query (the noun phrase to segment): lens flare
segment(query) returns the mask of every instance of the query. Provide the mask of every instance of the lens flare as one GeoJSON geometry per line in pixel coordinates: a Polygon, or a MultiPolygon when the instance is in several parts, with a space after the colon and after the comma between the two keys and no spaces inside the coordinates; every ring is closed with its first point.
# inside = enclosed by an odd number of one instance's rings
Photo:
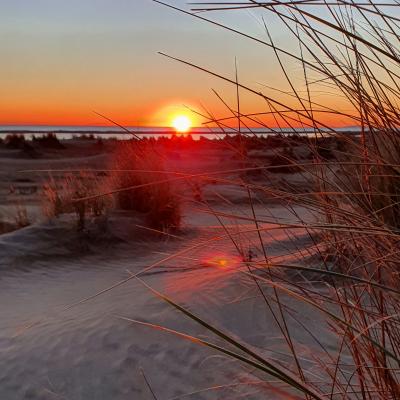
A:
{"type": "Polygon", "coordinates": [[[222,269],[227,269],[234,268],[240,265],[240,261],[239,258],[231,255],[223,254],[218,254],[205,259],[204,261],[205,265],[216,267],[222,269]]]}
{"type": "Polygon", "coordinates": [[[219,266],[223,267],[227,266],[228,261],[225,259],[219,259],[218,262],[219,266]]]}

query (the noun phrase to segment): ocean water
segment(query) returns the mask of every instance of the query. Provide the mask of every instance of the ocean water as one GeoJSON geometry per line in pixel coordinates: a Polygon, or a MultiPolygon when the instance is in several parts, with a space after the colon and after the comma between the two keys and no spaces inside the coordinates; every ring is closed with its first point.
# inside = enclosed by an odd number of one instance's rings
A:
{"type": "MultiPolygon", "coordinates": [[[[84,126],[40,125],[0,125],[0,136],[16,133],[25,135],[29,138],[35,135],[41,135],[49,133],[55,133],[59,138],[66,139],[71,138],[76,135],[87,134],[92,134],[96,136],[103,136],[107,135],[119,138],[125,138],[130,134],[126,131],[132,132],[132,136],[149,137],[164,136],[169,137],[175,134],[174,128],[160,127],[142,127],[128,126],[123,128],[116,126],[84,126]]],[[[304,135],[315,135],[314,131],[309,128],[280,128],[268,129],[264,127],[262,128],[253,128],[249,129],[243,128],[240,131],[244,134],[269,135],[279,133],[289,135],[294,133],[304,135]]],[[[190,133],[194,139],[198,139],[202,136],[206,136],[212,138],[221,138],[227,134],[232,135],[237,134],[238,130],[234,128],[228,128],[224,129],[216,128],[195,127],[191,129],[190,133]]],[[[341,133],[356,134],[360,131],[359,127],[349,127],[335,128],[336,132],[341,133]]],[[[322,133],[327,130],[320,129],[322,133]]]]}

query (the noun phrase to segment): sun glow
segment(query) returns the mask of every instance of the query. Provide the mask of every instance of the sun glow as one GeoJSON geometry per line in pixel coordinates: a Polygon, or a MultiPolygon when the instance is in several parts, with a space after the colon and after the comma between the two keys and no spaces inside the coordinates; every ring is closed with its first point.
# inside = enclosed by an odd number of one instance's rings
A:
{"type": "Polygon", "coordinates": [[[180,116],[175,117],[172,122],[172,125],[176,131],[176,132],[181,133],[185,133],[189,131],[192,125],[192,123],[190,119],[186,116],[182,115],[178,115],[180,116]]]}

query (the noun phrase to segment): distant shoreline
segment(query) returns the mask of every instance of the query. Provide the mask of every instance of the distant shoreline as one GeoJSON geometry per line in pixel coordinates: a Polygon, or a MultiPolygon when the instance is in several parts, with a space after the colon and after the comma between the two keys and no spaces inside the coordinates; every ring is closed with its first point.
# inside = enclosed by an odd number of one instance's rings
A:
{"type": "MultiPolygon", "coordinates": [[[[171,128],[147,127],[126,127],[129,133],[118,127],[68,127],[44,126],[28,126],[25,128],[22,126],[0,126],[0,137],[11,134],[22,135],[45,135],[51,133],[65,137],[79,135],[93,135],[97,136],[108,135],[112,135],[125,136],[129,135],[148,136],[163,136],[176,134],[175,130],[171,128]]],[[[297,128],[293,129],[287,128],[279,129],[279,128],[267,130],[264,128],[254,128],[252,129],[242,129],[241,133],[245,134],[268,135],[289,135],[293,134],[310,135],[314,135],[315,131],[311,129],[307,129],[297,128]]],[[[237,130],[230,128],[223,130],[216,128],[209,129],[205,128],[195,128],[187,133],[193,136],[199,136],[234,135],[238,134],[237,130]]],[[[356,135],[360,133],[360,127],[346,127],[342,128],[331,129],[336,133],[341,134],[356,135]]],[[[318,133],[322,132],[329,133],[333,132],[325,129],[320,129],[318,133]]]]}

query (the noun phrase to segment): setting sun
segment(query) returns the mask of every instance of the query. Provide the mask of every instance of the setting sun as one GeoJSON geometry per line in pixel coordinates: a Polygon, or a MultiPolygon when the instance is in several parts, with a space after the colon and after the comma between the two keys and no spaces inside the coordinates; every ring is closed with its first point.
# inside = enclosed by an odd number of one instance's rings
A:
{"type": "Polygon", "coordinates": [[[180,115],[182,116],[177,116],[172,122],[172,126],[174,127],[177,132],[182,133],[188,132],[192,125],[191,120],[186,116],[180,115]]]}

